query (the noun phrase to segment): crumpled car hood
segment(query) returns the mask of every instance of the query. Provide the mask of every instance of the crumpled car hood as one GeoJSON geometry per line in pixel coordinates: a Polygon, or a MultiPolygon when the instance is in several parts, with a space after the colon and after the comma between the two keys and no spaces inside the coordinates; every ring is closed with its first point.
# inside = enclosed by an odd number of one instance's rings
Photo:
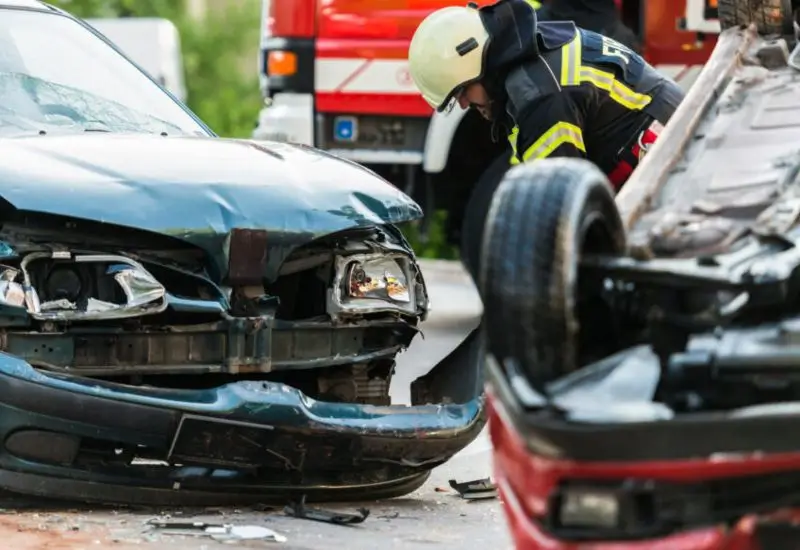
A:
{"type": "Polygon", "coordinates": [[[5,139],[0,140],[4,161],[0,166],[0,195],[18,210],[66,216],[124,226],[172,236],[201,247],[222,264],[227,252],[227,237],[232,229],[263,229],[269,233],[269,269],[275,270],[291,249],[324,235],[356,227],[408,221],[422,217],[421,208],[409,197],[373,173],[357,165],[308,148],[286,144],[215,138],[173,137],[106,133],[5,139]]]}

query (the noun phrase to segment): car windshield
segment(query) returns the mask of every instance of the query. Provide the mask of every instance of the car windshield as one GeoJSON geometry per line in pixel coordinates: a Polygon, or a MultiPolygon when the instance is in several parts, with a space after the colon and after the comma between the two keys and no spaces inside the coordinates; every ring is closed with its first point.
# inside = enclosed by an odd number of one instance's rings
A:
{"type": "Polygon", "coordinates": [[[209,135],[206,129],[193,118],[187,110],[169,96],[136,67],[111,47],[75,20],[57,13],[4,8],[0,12],[0,137],[36,133],[98,131],[209,135]]]}

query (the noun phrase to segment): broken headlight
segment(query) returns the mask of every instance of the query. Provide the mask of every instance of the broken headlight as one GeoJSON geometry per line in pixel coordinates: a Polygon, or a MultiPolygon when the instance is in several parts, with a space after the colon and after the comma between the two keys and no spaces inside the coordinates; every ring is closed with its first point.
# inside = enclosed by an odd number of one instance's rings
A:
{"type": "Polygon", "coordinates": [[[18,269],[0,265],[0,304],[26,308],[31,316],[38,320],[58,320],[62,321],[116,319],[135,317],[163,312],[168,306],[165,287],[139,263],[125,256],[109,255],[75,255],[67,251],[35,252],[25,256],[18,269]]]}
{"type": "Polygon", "coordinates": [[[414,314],[417,309],[417,287],[416,274],[408,257],[400,255],[355,255],[342,257],[337,260],[336,282],[330,310],[332,314],[343,312],[364,313],[384,311],[400,311],[414,314]]]}
{"type": "Polygon", "coordinates": [[[410,294],[407,278],[403,269],[397,261],[380,259],[352,263],[349,267],[345,285],[347,298],[382,300],[391,302],[410,303],[410,294]]]}

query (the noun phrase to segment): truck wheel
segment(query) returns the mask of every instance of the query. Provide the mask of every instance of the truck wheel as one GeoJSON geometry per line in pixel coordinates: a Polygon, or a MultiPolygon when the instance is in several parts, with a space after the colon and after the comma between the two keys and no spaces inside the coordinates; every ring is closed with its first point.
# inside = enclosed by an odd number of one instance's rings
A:
{"type": "Polygon", "coordinates": [[[472,192],[465,208],[461,236],[461,258],[466,268],[476,283],[480,272],[480,255],[484,228],[490,204],[493,196],[504,175],[510,167],[509,159],[511,155],[511,151],[506,151],[492,162],[480,176],[472,192]]]}
{"type": "Polygon", "coordinates": [[[719,18],[722,30],[737,27],[745,27],[752,23],[756,24],[758,33],[762,35],[793,35],[792,0],[718,0],[718,7],[719,18]]]}
{"type": "Polygon", "coordinates": [[[480,285],[490,352],[500,361],[509,358],[515,359],[533,387],[540,390],[546,384],[575,369],[598,346],[607,348],[613,339],[613,326],[596,285],[591,292],[579,290],[589,283],[579,279],[579,257],[585,253],[619,255],[625,251],[625,231],[615,203],[613,191],[606,177],[593,163],[580,159],[553,158],[515,167],[506,174],[495,195],[488,214],[482,251],[480,285]]]}

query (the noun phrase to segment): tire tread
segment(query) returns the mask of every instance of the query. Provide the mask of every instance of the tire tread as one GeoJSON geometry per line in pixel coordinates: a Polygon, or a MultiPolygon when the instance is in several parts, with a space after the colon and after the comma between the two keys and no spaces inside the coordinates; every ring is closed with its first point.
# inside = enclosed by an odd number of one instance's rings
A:
{"type": "Polygon", "coordinates": [[[718,0],[718,13],[722,30],[738,27],[745,27],[752,23],[756,24],[759,35],[777,35],[784,34],[792,29],[792,20],[791,0],[718,0]]]}
{"type": "Polygon", "coordinates": [[[577,235],[581,217],[588,208],[601,211],[609,232],[615,240],[613,247],[618,254],[624,250],[624,230],[614,202],[613,192],[605,176],[591,163],[569,159],[548,159],[515,168],[508,172],[498,188],[488,214],[482,252],[482,270],[479,284],[484,305],[485,322],[491,353],[503,358],[515,357],[533,385],[545,383],[575,367],[577,328],[572,307],[575,292],[573,272],[577,272],[577,235]]]}

